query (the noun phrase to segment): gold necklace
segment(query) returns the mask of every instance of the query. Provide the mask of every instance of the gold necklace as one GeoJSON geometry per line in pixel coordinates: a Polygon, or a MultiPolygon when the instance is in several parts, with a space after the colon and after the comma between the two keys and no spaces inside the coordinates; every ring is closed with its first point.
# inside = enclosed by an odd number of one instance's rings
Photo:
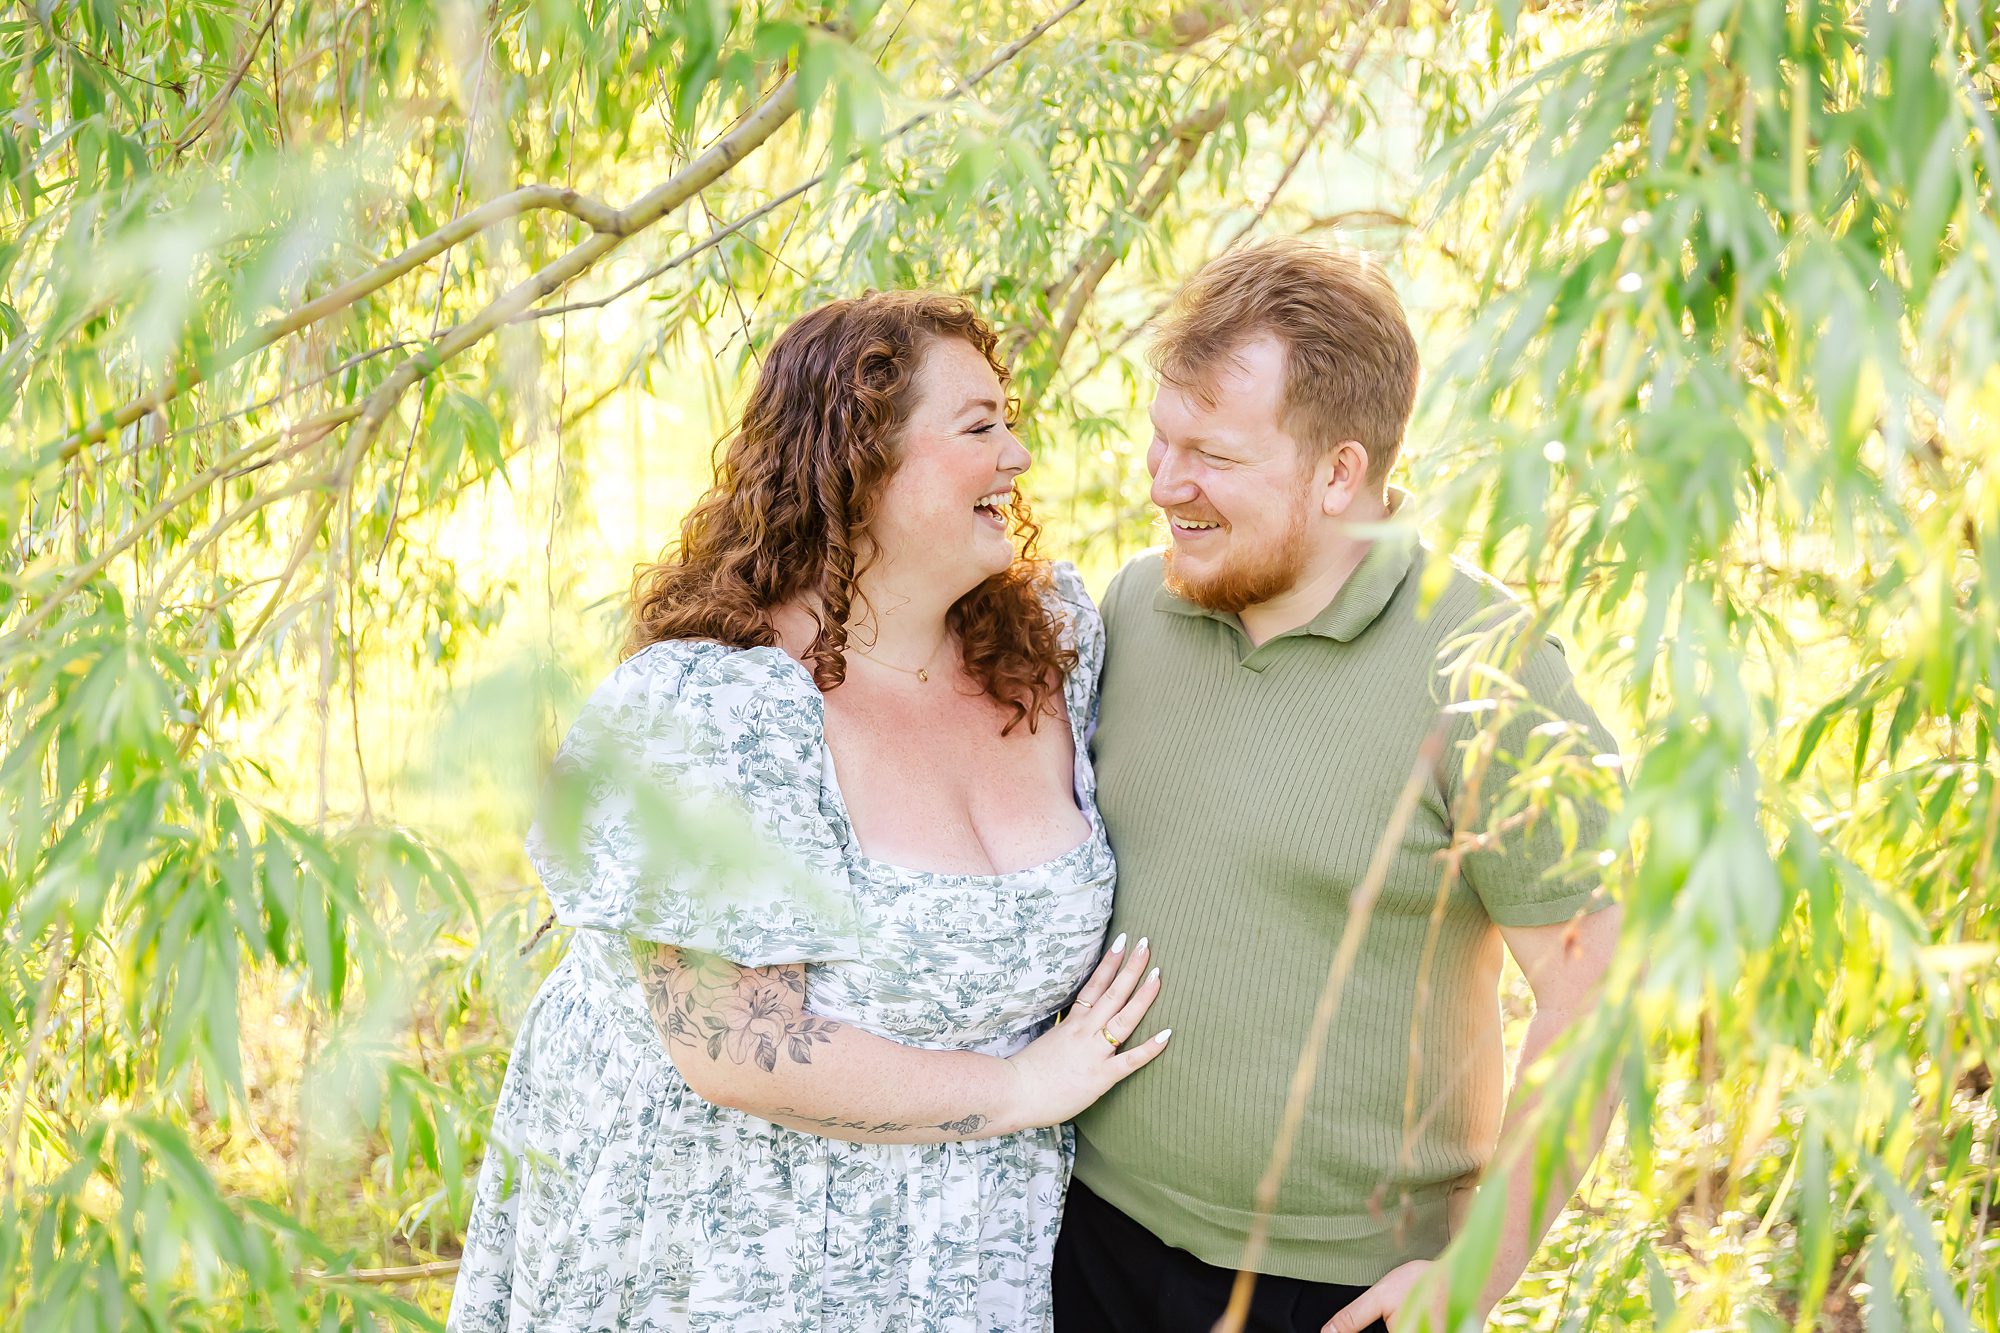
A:
{"type": "Polygon", "coordinates": [[[849,644],[850,651],[888,669],[915,676],[922,683],[928,683],[929,679],[928,668],[941,652],[949,638],[949,630],[921,667],[913,669],[901,667],[877,658],[873,654],[849,644]]]}

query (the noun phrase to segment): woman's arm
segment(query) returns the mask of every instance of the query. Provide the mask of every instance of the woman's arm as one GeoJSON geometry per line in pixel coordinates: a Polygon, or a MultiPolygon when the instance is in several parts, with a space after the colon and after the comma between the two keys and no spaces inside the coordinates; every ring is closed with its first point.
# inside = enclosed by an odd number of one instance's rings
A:
{"type": "Polygon", "coordinates": [[[632,946],[651,1014],[678,1071],[703,1099],[823,1137],[865,1142],[930,1143],[990,1137],[1067,1120],[1163,1050],[1165,1034],[1131,1051],[1120,1051],[1105,1035],[1121,1039],[1133,1032],[1159,990],[1158,969],[1141,979],[1147,945],[1108,952],[1078,998],[1072,1021],[1059,1024],[1013,1058],[908,1047],[840,1022],[804,1012],[804,964],[743,967],[714,956],[635,939],[632,946]]]}

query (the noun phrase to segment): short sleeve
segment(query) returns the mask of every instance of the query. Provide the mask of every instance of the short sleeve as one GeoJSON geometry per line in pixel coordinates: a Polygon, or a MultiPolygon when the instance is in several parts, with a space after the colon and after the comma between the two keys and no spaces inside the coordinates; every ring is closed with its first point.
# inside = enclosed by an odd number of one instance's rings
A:
{"type": "Polygon", "coordinates": [[[1592,853],[1602,841],[1610,820],[1607,809],[1589,790],[1601,782],[1600,764],[1617,754],[1615,741],[1576,689],[1559,643],[1552,638],[1537,644],[1526,665],[1512,677],[1522,693],[1494,710],[1460,709],[1450,728],[1445,787],[1452,814],[1488,840],[1462,862],[1463,875],[1497,925],[1517,927],[1551,925],[1611,905],[1592,853]],[[1467,801],[1469,767],[1484,735],[1497,725],[1492,757],[1479,777],[1476,800],[1467,801]],[[1525,787],[1514,779],[1527,772],[1525,787]]]}
{"type": "Polygon", "coordinates": [[[745,966],[858,958],[858,922],[839,840],[820,803],[823,736],[819,694],[803,671],[775,647],[738,651],[707,642],[671,641],[654,645],[622,663],[591,696],[557,753],[544,804],[528,838],[528,851],[563,925],[611,931],[718,955],[745,966]]]}

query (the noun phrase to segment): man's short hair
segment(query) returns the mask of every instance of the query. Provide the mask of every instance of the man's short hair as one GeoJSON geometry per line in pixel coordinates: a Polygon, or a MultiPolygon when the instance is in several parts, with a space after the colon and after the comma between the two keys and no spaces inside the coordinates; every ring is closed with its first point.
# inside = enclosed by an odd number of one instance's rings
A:
{"type": "Polygon", "coordinates": [[[1419,373],[1417,347],[1399,300],[1381,269],[1365,255],[1336,251],[1295,238],[1279,238],[1227,252],[1206,264],[1183,286],[1157,327],[1149,358],[1163,381],[1209,400],[1218,368],[1249,340],[1269,333],[1286,347],[1286,372],[1281,421],[1311,459],[1344,440],[1356,440],[1368,453],[1370,482],[1382,483],[1395,462],[1414,403],[1419,373]]]}

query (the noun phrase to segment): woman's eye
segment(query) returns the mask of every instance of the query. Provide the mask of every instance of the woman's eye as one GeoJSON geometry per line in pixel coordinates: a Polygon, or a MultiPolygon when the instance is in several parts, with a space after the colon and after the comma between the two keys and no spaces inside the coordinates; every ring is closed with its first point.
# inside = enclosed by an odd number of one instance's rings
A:
{"type": "Polygon", "coordinates": [[[971,429],[968,433],[979,435],[983,435],[992,431],[998,423],[988,423],[971,429]]]}

